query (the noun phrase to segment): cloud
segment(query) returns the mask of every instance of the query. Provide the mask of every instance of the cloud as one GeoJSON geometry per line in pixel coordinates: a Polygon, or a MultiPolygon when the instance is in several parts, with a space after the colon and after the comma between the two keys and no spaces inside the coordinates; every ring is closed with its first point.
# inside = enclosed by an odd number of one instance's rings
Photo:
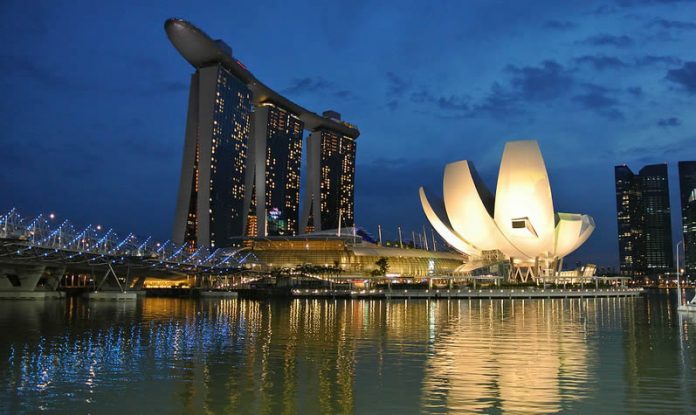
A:
{"type": "Polygon", "coordinates": [[[291,85],[282,90],[280,93],[292,95],[308,93],[324,92],[330,89],[332,84],[320,77],[313,78],[311,77],[305,77],[303,78],[299,78],[294,80],[291,85]]]}
{"type": "Polygon", "coordinates": [[[601,5],[590,11],[586,14],[598,16],[604,15],[608,15],[616,13],[618,10],[616,7],[608,5],[601,5]]]}
{"type": "Polygon", "coordinates": [[[547,20],[544,24],[544,28],[560,31],[565,31],[570,30],[576,27],[576,24],[569,21],[547,20]]]}
{"type": "Polygon", "coordinates": [[[624,7],[633,7],[649,5],[658,4],[672,4],[690,2],[694,2],[694,0],[617,0],[616,2],[619,6],[624,7]]]}
{"type": "Polygon", "coordinates": [[[627,66],[627,64],[617,57],[601,55],[586,55],[573,59],[573,62],[578,65],[589,65],[598,70],[623,68],[627,66]]]}
{"type": "Polygon", "coordinates": [[[392,72],[387,72],[386,74],[388,82],[387,96],[392,97],[401,97],[410,87],[410,83],[400,77],[392,72]]]}
{"type": "Polygon", "coordinates": [[[619,48],[624,48],[632,46],[634,44],[634,40],[630,37],[625,35],[619,35],[619,36],[608,34],[600,34],[591,36],[577,43],[584,44],[594,46],[611,46],[619,48]]]}
{"type": "Polygon", "coordinates": [[[354,97],[353,93],[351,91],[347,90],[338,90],[340,91],[336,91],[332,94],[336,97],[342,99],[349,99],[354,97]]]}
{"type": "Polygon", "coordinates": [[[622,158],[634,159],[642,162],[646,164],[651,163],[668,158],[681,155],[685,152],[696,150],[694,143],[696,143],[696,137],[691,137],[673,140],[664,139],[659,141],[653,140],[630,147],[621,149],[616,155],[622,158]]]}
{"type": "Polygon", "coordinates": [[[679,85],[691,94],[696,94],[696,61],[688,61],[690,62],[685,62],[681,68],[669,70],[664,78],[679,85]]]}
{"type": "Polygon", "coordinates": [[[555,99],[565,94],[569,86],[573,84],[573,79],[568,70],[558,63],[548,59],[538,66],[528,66],[520,67],[509,65],[504,70],[512,75],[510,82],[514,95],[520,99],[526,101],[546,101],[555,99]]]}
{"type": "Polygon", "coordinates": [[[415,103],[421,103],[434,102],[435,100],[434,96],[431,93],[425,89],[420,90],[412,93],[410,97],[410,100],[415,103]]]}
{"type": "Polygon", "coordinates": [[[491,87],[489,94],[479,102],[472,105],[467,115],[470,117],[476,117],[480,115],[489,115],[493,117],[499,117],[522,113],[524,107],[520,105],[521,98],[519,94],[504,87],[500,84],[496,82],[491,87]]]}
{"type": "Polygon", "coordinates": [[[629,87],[626,89],[626,93],[627,92],[634,97],[639,97],[643,95],[643,90],[642,88],[638,86],[633,86],[635,87],[629,87]]]}
{"type": "Polygon", "coordinates": [[[679,126],[681,125],[681,121],[679,118],[675,117],[669,117],[667,118],[659,119],[657,123],[658,127],[674,127],[679,126]]]}
{"type": "Polygon", "coordinates": [[[453,95],[448,96],[450,97],[442,97],[438,98],[437,103],[440,108],[446,110],[465,111],[469,109],[469,105],[466,98],[460,97],[453,95]]]}
{"type": "MultiPolygon", "coordinates": [[[[621,120],[625,118],[624,113],[619,109],[621,104],[618,98],[619,94],[629,94],[633,97],[641,97],[644,91],[639,87],[632,87],[624,90],[614,89],[576,79],[575,68],[571,65],[564,65],[552,60],[546,60],[537,65],[527,65],[523,66],[507,65],[502,71],[509,76],[507,80],[494,82],[487,93],[481,97],[473,98],[467,95],[453,95],[439,96],[425,89],[421,89],[412,93],[409,97],[413,103],[430,105],[434,107],[439,117],[449,118],[453,117],[472,118],[487,116],[497,118],[523,114],[536,104],[548,104],[554,102],[561,102],[585,109],[610,120],[621,120]]],[[[597,68],[620,67],[631,66],[617,58],[600,55],[586,55],[572,60],[576,64],[587,64],[597,68]]]]}
{"type": "Polygon", "coordinates": [[[596,85],[589,84],[584,86],[586,90],[586,92],[576,95],[572,99],[572,101],[580,105],[581,108],[593,111],[599,115],[612,120],[621,120],[625,118],[622,112],[615,107],[619,104],[619,101],[613,97],[609,96],[610,90],[606,88],[596,85]]]}
{"type": "Polygon", "coordinates": [[[681,59],[674,57],[670,56],[648,55],[643,55],[645,56],[635,58],[635,66],[645,66],[659,64],[677,65],[682,63],[681,59]]]}
{"type": "Polygon", "coordinates": [[[654,27],[656,26],[665,29],[690,30],[696,29],[696,23],[688,21],[669,20],[661,18],[657,18],[648,23],[648,27],[654,27]]]}
{"type": "Polygon", "coordinates": [[[499,117],[522,113],[529,103],[539,103],[553,101],[567,95],[576,84],[570,69],[552,60],[546,60],[537,65],[520,66],[508,65],[502,71],[510,77],[504,82],[494,82],[485,96],[475,99],[465,95],[453,95],[439,96],[425,89],[421,89],[412,93],[409,97],[411,101],[418,104],[429,104],[436,107],[438,116],[448,118],[453,116],[468,118],[472,118],[484,115],[499,117]]]}

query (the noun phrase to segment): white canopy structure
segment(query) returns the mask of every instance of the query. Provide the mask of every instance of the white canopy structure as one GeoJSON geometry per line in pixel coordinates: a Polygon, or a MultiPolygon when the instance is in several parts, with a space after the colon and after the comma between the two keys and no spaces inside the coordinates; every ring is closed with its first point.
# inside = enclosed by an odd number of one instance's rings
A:
{"type": "Polygon", "coordinates": [[[509,278],[526,281],[529,277],[536,278],[559,275],[563,257],[574,251],[588,239],[595,227],[594,220],[589,215],[555,212],[546,168],[537,142],[533,140],[507,142],[505,147],[499,171],[495,197],[486,187],[470,161],[461,161],[448,164],[445,168],[442,199],[420,187],[420,198],[425,214],[434,228],[451,246],[470,257],[470,261],[461,271],[469,270],[489,265],[486,259],[500,255],[490,255],[491,251],[499,251],[512,265],[509,278]]]}

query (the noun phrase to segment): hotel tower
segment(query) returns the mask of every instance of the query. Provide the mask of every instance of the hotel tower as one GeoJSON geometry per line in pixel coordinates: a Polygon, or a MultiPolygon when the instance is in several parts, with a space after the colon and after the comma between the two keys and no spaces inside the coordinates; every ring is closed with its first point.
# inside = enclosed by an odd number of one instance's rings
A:
{"type": "Polygon", "coordinates": [[[180,19],[168,19],[165,24],[165,30],[172,44],[195,69],[191,79],[181,173],[173,233],[173,242],[214,248],[240,245],[244,237],[294,236],[308,229],[322,230],[354,226],[354,184],[356,140],[359,135],[357,128],[341,119],[338,113],[328,110],[321,116],[289,100],[263,84],[240,62],[233,56],[232,49],[223,41],[213,39],[192,24],[180,19]],[[307,143],[307,164],[302,217],[300,221],[300,177],[304,130],[310,131],[307,143]]]}

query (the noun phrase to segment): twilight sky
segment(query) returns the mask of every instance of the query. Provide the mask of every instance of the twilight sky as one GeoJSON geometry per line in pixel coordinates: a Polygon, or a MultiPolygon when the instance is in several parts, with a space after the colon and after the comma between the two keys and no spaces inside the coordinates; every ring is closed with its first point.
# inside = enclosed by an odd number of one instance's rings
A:
{"type": "Polygon", "coordinates": [[[243,63],[265,83],[316,113],[332,107],[360,128],[356,182],[356,222],[375,234],[378,222],[392,238],[399,223],[407,234],[426,223],[416,192],[421,184],[440,191],[444,164],[463,159],[472,160],[493,191],[505,140],[537,138],[549,170],[556,211],[592,214],[598,228],[585,246],[568,258],[616,266],[617,252],[613,165],[627,163],[636,173],[644,164],[669,162],[675,241],[680,224],[676,160],[696,160],[696,2],[659,0],[544,1],[390,2],[345,1],[167,2],[70,2],[5,0],[0,5],[0,71],[0,212],[15,206],[28,215],[49,211],[83,224],[96,223],[164,240],[170,237],[182,152],[189,77],[193,70],[167,40],[162,24],[169,17],[185,18],[215,38],[224,39],[243,63]]]}

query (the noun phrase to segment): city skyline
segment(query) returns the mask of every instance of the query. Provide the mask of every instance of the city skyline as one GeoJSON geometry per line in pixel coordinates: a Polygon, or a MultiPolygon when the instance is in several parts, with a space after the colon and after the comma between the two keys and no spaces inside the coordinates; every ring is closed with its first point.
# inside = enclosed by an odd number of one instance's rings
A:
{"type": "MultiPolygon", "coordinates": [[[[478,159],[483,180],[491,184],[504,141],[536,137],[557,163],[548,163],[553,187],[575,189],[556,196],[560,210],[572,205],[596,218],[598,231],[574,257],[607,265],[618,263],[612,167],[617,164],[642,165],[668,161],[672,210],[680,210],[676,161],[693,159],[696,152],[692,121],[686,116],[696,90],[696,57],[687,48],[696,31],[688,23],[695,10],[685,4],[651,4],[621,1],[563,5],[539,2],[520,12],[515,5],[501,14],[491,6],[475,3],[464,9],[436,11],[420,31],[418,39],[397,28],[423,13],[416,7],[408,11],[382,6],[380,22],[369,18],[364,5],[327,6],[311,13],[306,5],[294,5],[304,27],[317,27],[298,34],[284,18],[288,10],[263,11],[263,18],[272,23],[288,47],[269,50],[274,35],[248,30],[262,16],[262,11],[229,9],[203,12],[204,6],[140,7],[136,17],[111,5],[101,5],[88,20],[71,17],[71,6],[53,9],[49,4],[35,8],[8,3],[1,10],[9,24],[1,31],[15,41],[6,52],[6,92],[1,102],[6,116],[2,163],[10,167],[0,177],[0,185],[7,196],[0,202],[4,211],[15,205],[25,212],[54,211],[61,215],[168,238],[173,218],[185,120],[188,66],[169,45],[161,30],[161,20],[171,15],[186,17],[234,45],[235,53],[262,79],[312,109],[334,108],[356,123],[370,140],[361,141],[356,165],[356,222],[373,233],[380,222],[386,237],[394,238],[397,226],[418,230],[425,222],[417,200],[417,183],[436,185],[442,165],[461,158],[478,159]],[[43,108],[40,123],[35,121],[35,104],[43,108]],[[444,39],[443,47],[432,48],[432,39],[444,39]],[[393,34],[384,33],[385,24],[397,27],[393,34]],[[116,31],[101,27],[107,19],[116,31]],[[46,56],[40,62],[29,57],[46,56]]],[[[672,234],[681,234],[678,214],[672,213],[672,234]]]]}

